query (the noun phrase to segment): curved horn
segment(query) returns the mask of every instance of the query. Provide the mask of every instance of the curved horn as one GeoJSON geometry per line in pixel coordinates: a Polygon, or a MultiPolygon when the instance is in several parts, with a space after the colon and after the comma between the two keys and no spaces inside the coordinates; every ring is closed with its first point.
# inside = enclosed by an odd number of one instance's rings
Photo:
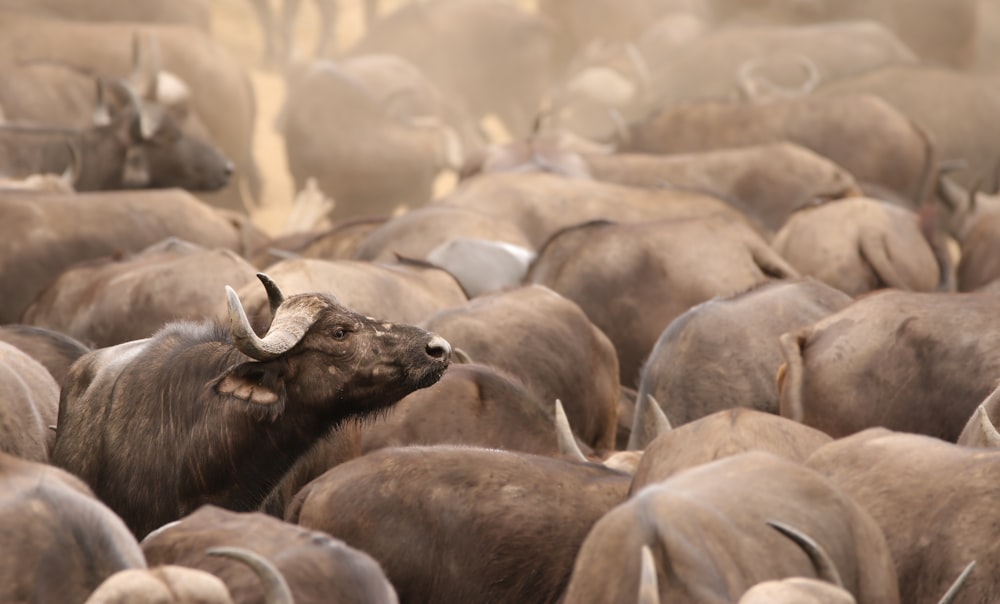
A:
{"type": "Polygon", "coordinates": [[[649,545],[643,545],[641,549],[641,568],[639,590],[637,601],[638,604],[659,604],[659,597],[657,571],[654,558],[649,545]]]}
{"type": "Polygon", "coordinates": [[[281,304],[285,301],[285,297],[275,282],[267,275],[263,272],[255,274],[263,285],[267,294],[270,310],[273,318],[281,304]]]}
{"type": "Polygon", "coordinates": [[[976,561],[974,560],[967,565],[959,576],[939,601],[938,604],[951,604],[955,598],[955,597],[976,565],[976,561]]]}
{"type": "Polygon", "coordinates": [[[811,538],[798,530],[779,522],[767,520],[767,524],[800,546],[811,560],[819,578],[844,589],[844,584],[834,563],[824,548],[811,538]]]}
{"type": "Polygon", "coordinates": [[[289,586],[287,582],[275,566],[268,560],[255,552],[240,547],[214,547],[205,551],[209,555],[231,558],[248,566],[261,581],[264,587],[264,600],[266,604],[294,604],[294,599],[289,586]]]}
{"type": "Polygon", "coordinates": [[[283,303],[275,313],[270,329],[263,338],[257,336],[250,324],[245,311],[236,293],[230,286],[226,286],[226,290],[229,313],[230,327],[235,346],[242,353],[258,361],[264,361],[273,359],[288,351],[298,343],[310,328],[325,305],[320,299],[313,297],[297,297],[293,303],[283,303]]]}
{"type": "Polygon", "coordinates": [[[575,460],[584,462],[588,461],[576,442],[562,404],[560,400],[556,398],[555,403],[555,425],[559,452],[563,455],[570,457],[575,460]]]}
{"type": "Polygon", "coordinates": [[[626,450],[638,450],[643,449],[658,436],[672,430],[672,427],[661,406],[651,394],[647,394],[646,397],[640,397],[636,404],[634,413],[632,429],[626,450]]]}

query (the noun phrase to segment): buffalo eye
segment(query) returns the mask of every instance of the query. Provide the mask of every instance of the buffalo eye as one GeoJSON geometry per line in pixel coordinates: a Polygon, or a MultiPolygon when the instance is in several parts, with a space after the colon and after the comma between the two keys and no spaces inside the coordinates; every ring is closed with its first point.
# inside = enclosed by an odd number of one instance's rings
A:
{"type": "Polygon", "coordinates": [[[348,334],[348,332],[345,328],[341,327],[333,331],[332,336],[335,340],[342,340],[346,338],[348,334]]]}

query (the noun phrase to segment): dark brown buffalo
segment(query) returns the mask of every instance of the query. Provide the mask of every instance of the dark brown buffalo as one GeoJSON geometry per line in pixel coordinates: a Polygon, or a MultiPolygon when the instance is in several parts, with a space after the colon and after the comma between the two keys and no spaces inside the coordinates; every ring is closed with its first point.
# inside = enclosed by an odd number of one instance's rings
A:
{"type": "Polygon", "coordinates": [[[771,242],[774,249],[802,274],[813,277],[852,296],[887,287],[905,290],[927,292],[950,288],[954,282],[950,266],[939,263],[938,254],[925,233],[919,215],[914,211],[874,199],[860,197],[835,201],[804,209],[791,215],[771,242]]]}
{"type": "Polygon", "coordinates": [[[438,383],[413,393],[404,398],[382,417],[365,424],[363,429],[362,448],[365,453],[381,448],[416,445],[459,444],[553,456],[560,455],[553,416],[553,405],[541,401],[517,379],[491,367],[478,364],[459,364],[449,368],[438,383]]]}
{"type": "Polygon", "coordinates": [[[440,311],[420,323],[424,328],[440,334],[466,353],[473,362],[490,365],[516,378],[548,409],[559,398],[565,407],[570,423],[583,442],[596,449],[612,451],[615,442],[619,388],[617,357],[609,338],[589,320],[579,306],[545,287],[527,286],[478,297],[462,305],[440,311]]]}
{"type": "Polygon", "coordinates": [[[269,561],[286,582],[296,604],[335,602],[339,604],[393,604],[397,601],[394,591],[377,562],[368,555],[320,532],[310,530],[258,513],[237,513],[206,504],[177,522],[166,526],[143,539],[141,546],[149,565],[178,565],[206,571],[222,579],[234,600],[243,604],[265,604],[265,594],[261,592],[260,581],[251,571],[238,562],[207,554],[207,550],[222,547],[236,547],[254,552],[269,561]]]}
{"type": "Polygon", "coordinates": [[[833,96],[811,96],[760,103],[699,102],[680,105],[654,114],[630,127],[628,140],[622,141],[621,150],[651,153],[684,153],[783,141],[796,143],[828,158],[851,173],[862,187],[872,184],[888,189],[904,199],[916,202],[927,167],[932,160],[930,145],[924,131],[897,109],[874,95],[853,94],[833,96]]]}
{"type": "Polygon", "coordinates": [[[506,222],[513,222],[527,238],[531,249],[539,249],[558,230],[594,220],[610,220],[628,223],[670,218],[684,218],[719,215],[750,224],[748,218],[740,211],[721,199],[707,194],[687,191],[654,190],[565,177],[546,173],[501,173],[481,174],[467,180],[444,200],[448,204],[476,210],[506,222]]]}
{"type": "Polygon", "coordinates": [[[151,336],[166,323],[179,320],[197,321],[214,315],[218,305],[217,292],[228,284],[238,287],[255,281],[255,267],[233,251],[219,248],[210,249],[169,237],[135,254],[120,255],[79,264],[67,269],[43,290],[23,315],[24,322],[65,333],[96,349],[151,336]]]}
{"type": "Polygon", "coordinates": [[[668,480],[646,488],[601,518],[589,533],[578,554],[564,601],[575,603],[632,603],[639,592],[640,551],[643,546],[649,546],[656,566],[660,602],[709,604],[737,601],[743,593],[759,582],[794,576],[814,577],[818,574],[811,561],[797,545],[768,526],[767,521],[780,522],[810,536],[830,554],[846,586],[859,603],[888,604],[900,601],[894,568],[883,532],[868,513],[823,476],[796,463],[759,450],[723,459],[679,473],[668,480]]]}
{"type": "Polygon", "coordinates": [[[0,452],[38,462],[47,462],[51,454],[55,436],[50,427],[55,425],[58,411],[59,386],[45,367],[25,352],[11,344],[0,342],[0,452]]]}
{"type": "Polygon", "coordinates": [[[991,293],[959,294],[889,291],[873,293],[812,325],[780,336],[786,361],[778,380],[782,415],[821,430],[837,438],[874,426],[933,436],[954,442],[977,406],[990,394],[1000,373],[1000,361],[990,353],[996,346],[996,307],[1000,297],[991,293]]]}
{"type": "Polygon", "coordinates": [[[771,232],[776,232],[793,211],[817,200],[836,199],[861,192],[852,175],[829,160],[799,145],[785,142],[668,155],[633,153],[578,153],[543,140],[494,147],[487,151],[482,169],[489,171],[511,168],[518,171],[548,171],[572,177],[576,165],[586,171],[579,174],[600,181],[647,188],[702,191],[728,201],[771,232]]]}
{"type": "Polygon", "coordinates": [[[49,465],[31,462],[0,453],[0,534],[4,535],[0,543],[0,599],[4,602],[81,602],[108,577],[120,570],[147,567],[140,546],[119,517],[98,500],[84,483],[67,472],[49,465]]]}
{"type": "Polygon", "coordinates": [[[1000,484],[995,480],[1000,462],[1000,453],[962,447],[921,435],[896,433],[876,427],[820,447],[805,464],[825,475],[868,511],[882,528],[896,565],[902,601],[914,604],[935,604],[967,564],[974,560],[976,564],[954,601],[965,604],[993,602],[1000,591],[1000,525],[995,504],[1000,494],[1000,484]]]}
{"type": "Polygon", "coordinates": [[[819,447],[831,441],[830,437],[819,431],[778,416],[749,409],[731,409],[711,414],[660,434],[646,446],[634,474],[630,491],[633,495],[646,486],[664,481],[683,470],[716,460],[754,450],[765,451],[796,462],[802,462],[819,447]]]}
{"type": "Polygon", "coordinates": [[[16,193],[0,193],[0,214],[5,218],[0,224],[0,323],[19,322],[26,307],[51,281],[72,264],[125,251],[138,251],[171,236],[212,248],[219,247],[246,253],[248,240],[255,238],[254,232],[245,230],[247,223],[228,219],[181,190],[131,192],[107,192],[72,195],[16,193]]]}
{"type": "Polygon", "coordinates": [[[693,307],[676,318],[663,330],[642,367],[639,382],[638,397],[652,395],[662,407],[671,424],[677,426],[730,407],[746,407],[774,414],[779,413],[779,400],[775,377],[782,362],[782,353],[779,338],[785,332],[810,325],[824,317],[847,306],[853,301],[847,294],[812,279],[768,282],[732,296],[715,298],[693,307]]]}
{"type": "Polygon", "coordinates": [[[661,332],[677,317],[690,308],[715,296],[732,294],[776,278],[796,277],[796,271],[771,249],[763,239],[743,223],[722,217],[707,216],[700,218],[649,221],[641,224],[588,223],[559,232],[541,249],[526,278],[527,282],[545,285],[578,304],[593,323],[608,335],[618,353],[621,383],[631,386],[638,383],[642,366],[661,332]]]}
{"type": "Polygon", "coordinates": [[[0,340],[17,347],[42,364],[49,372],[59,385],[72,364],[91,349],[71,337],[56,331],[29,325],[17,324],[0,325],[0,340]]]}
{"type": "Polygon", "coordinates": [[[624,499],[629,476],[600,466],[520,453],[462,447],[440,446],[381,449],[336,467],[303,489],[290,509],[288,520],[328,533],[372,555],[381,564],[403,602],[559,602],[579,546],[595,521],[624,499]]]}
{"type": "Polygon", "coordinates": [[[254,334],[236,292],[226,288],[231,311],[228,326],[218,321],[171,323],[151,338],[93,351],[76,363],[65,380],[61,398],[53,463],[78,475],[140,536],[207,503],[241,511],[256,510],[272,487],[303,453],[346,419],[365,416],[393,404],[408,393],[436,382],[449,364],[451,348],[446,340],[409,325],[396,325],[360,315],[336,303],[328,294],[300,294],[285,299],[274,283],[262,275],[275,317],[265,337],[254,334]]]}

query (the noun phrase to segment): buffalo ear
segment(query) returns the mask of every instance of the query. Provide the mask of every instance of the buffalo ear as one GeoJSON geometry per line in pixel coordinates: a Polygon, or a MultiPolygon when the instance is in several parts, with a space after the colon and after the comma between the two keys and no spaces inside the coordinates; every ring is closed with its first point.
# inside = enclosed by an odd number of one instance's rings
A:
{"type": "Polygon", "coordinates": [[[274,421],[282,414],[286,400],[283,363],[259,362],[247,362],[235,366],[215,380],[212,386],[215,392],[225,399],[231,399],[234,403],[244,405],[246,411],[259,421],[274,421]]]}

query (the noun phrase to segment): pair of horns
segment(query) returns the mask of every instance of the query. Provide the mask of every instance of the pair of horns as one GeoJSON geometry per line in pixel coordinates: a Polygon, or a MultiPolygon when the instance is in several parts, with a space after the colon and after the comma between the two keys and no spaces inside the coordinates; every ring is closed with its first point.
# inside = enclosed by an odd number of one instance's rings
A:
{"type": "Polygon", "coordinates": [[[264,273],[257,274],[266,291],[273,319],[269,330],[263,337],[259,337],[251,326],[242,303],[234,290],[226,285],[226,289],[231,333],[236,347],[239,351],[256,360],[263,361],[274,359],[288,351],[299,342],[314,323],[325,306],[323,302],[311,297],[300,297],[288,304],[278,286],[264,273]]]}

